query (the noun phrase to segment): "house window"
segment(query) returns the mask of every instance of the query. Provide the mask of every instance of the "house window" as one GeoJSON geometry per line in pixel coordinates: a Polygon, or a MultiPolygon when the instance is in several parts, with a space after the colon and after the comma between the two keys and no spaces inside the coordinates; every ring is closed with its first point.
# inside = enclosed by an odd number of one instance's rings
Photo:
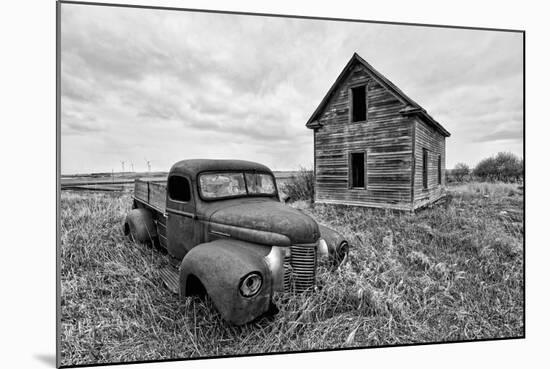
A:
{"type": "Polygon", "coordinates": [[[366,86],[365,85],[357,87],[351,89],[352,97],[352,122],[365,121],[366,119],[367,108],[366,105],[366,86]]]}
{"type": "Polygon", "coordinates": [[[428,188],[428,151],[425,147],[421,150],[423,151],[422,164],[422,172],[423,188],[426,189],[428,188]]]}
{"type": "Polygon", "coordinates": [[[183,202],[188,202],[191,198],[191,193],[189,181],[186,178],[178,176],[173,176],[168,179],[168,191],[169,197],[173,200],[183,202]]]}
{"type": "Polygon", "coordinates": [[[441,159],[441,155],[438,155],[438,184],[441,185],[442,181],[442,176],[441,159]]]}
{"type": "Polygon", "coordinates": [[[351,153],[350,157],[351,167],[351,188],[365,188],[365,155],[364,151],[359,153],[351,153]]]}

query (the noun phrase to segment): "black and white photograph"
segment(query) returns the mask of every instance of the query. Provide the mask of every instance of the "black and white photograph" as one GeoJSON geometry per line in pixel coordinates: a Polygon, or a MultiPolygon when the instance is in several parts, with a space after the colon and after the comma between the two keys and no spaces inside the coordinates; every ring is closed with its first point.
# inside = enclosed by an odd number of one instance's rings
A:
{"type": "Polygon", "coordinates": [[[57,1],[57,115],[59,208],[57,258],[58,268],[57,365],[64,367],[358,349],[525,338],[525,144],[525,32],[520,29],[483,28],[235,12],[93,4],[57,1]]]}

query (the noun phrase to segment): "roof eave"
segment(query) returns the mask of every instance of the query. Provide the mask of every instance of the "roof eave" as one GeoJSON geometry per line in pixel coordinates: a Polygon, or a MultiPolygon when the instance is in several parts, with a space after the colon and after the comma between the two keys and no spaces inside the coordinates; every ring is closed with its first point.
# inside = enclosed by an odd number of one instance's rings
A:
{"type": "Polygon", "coordinates": [[[313,120],[315,121],[309,122],[306,125],[306,127],[310,129],[314,129],[321,128],[322,126],[322,124],[317,120],[313,120]]]}
{"type": "Polygon", "coordinates": [[[450,137],[451,134],[438,122],[429,115],[424,109],[420,108],[414,108],[416,109],[402,110],[401,109],[400,114],[409,116],[410,115],[416,115],[428,122],[430,124],[440,133],[445,137],[450,137]]]}

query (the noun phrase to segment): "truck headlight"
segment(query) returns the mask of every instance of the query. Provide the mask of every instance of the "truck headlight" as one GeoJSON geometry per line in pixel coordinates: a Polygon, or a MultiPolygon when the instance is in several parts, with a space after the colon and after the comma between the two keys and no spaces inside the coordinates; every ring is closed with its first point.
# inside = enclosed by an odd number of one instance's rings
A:
{"type": "Polygon", "coordinates": [[[241,281],[239,289],[241,293],[244,297],[252,297],[258,293],[262,287],[263,281],[261,274],[257,272],[252,272],[245,276],[241,281]]]}
{"type": "Polygon", "coordinates": [[[318,246],[318,254],[321,258],[325,258],[329,256],[329,251],[328,246],[325,240],[321,238],[319,241],[318,246]]]}

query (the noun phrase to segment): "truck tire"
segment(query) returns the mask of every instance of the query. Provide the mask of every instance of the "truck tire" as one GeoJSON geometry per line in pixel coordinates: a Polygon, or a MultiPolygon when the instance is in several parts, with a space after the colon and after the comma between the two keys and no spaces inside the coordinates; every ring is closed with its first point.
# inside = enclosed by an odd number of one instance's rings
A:
{"type": "Polygon", "coordinates": [[[138,243],[155,245],[158,236],[156,226],[154,222],[150,211],[142,208],[134,209],[129,212],[125,220],[124,227],[124,235],[128,237],[133,241],[138,243]]]}
{"type": "Polygon", "coordinates": [[[347,241],[342,241],[338,246],[335,252],[334,253],[332,260],[332,264],[334,268],[338,268],[338,267],[346,262],[349,254],[349,245],[347,241]]]}

